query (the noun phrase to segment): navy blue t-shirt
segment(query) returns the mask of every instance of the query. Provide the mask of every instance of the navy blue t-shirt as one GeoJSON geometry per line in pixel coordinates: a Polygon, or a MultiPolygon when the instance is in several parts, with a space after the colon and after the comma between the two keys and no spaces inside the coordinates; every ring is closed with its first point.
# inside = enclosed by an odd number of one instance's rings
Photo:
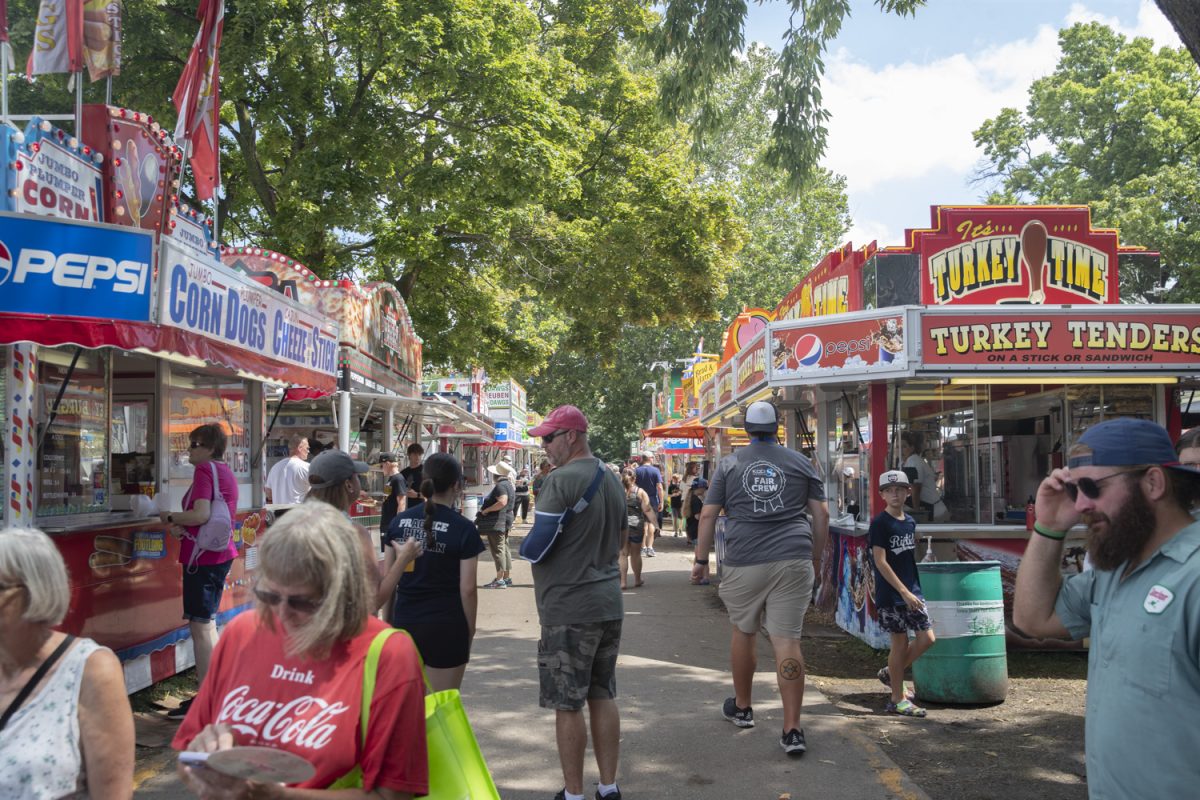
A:
{"type": "Polygon", "coordinates": [[[646,464],[635,468],[635,484],[647,493],[650,501],[651,508],[657,510],[659,503],[659,486],[663,484],[661,472],[651,464],[646,464]]]}
{"type": "Polygon", "coordinates": [[[424,553],[416,559],[413,571],[404,573],[398,585],[392,621],[400,628],[405,622],[420,623],[455,621],[464,614],[460,592],[460,561],[475,558],[485,549],[475,524],[449,507],[436,504],[432,539],[427,539],[424,528],[425,504],[421,503],[397,515],[387,533],[387,541],[401,541],[414,537],[424,541],[424,553]]]}
{"type": "MultiPolygon", "coordinates": [[[[887,562],[900,580],[913,594],[923,598],[920,585],[915,555],[916,549],[916,524],[913,518],[906,513],[903,519],[895,518],[885,510],[872,519],[869,530],[869,543],[872,548],[877,546],[885,549],[887,562]]],[[[904,606],[905,602],[896,590],[885,580],[875,567],[875,603],[877,608],[904,606]]]]}

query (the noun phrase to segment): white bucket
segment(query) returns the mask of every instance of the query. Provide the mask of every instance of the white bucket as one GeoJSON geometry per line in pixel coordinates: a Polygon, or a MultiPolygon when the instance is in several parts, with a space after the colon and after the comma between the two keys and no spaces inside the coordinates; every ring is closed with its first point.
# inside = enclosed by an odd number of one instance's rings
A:
{"type": "Polygon", "coordinates": [[[480,501],[480,497],[476,495],[469,495],[464,497],[463,502],[462,514],[469,520],[474,521],[478,513],[480,501]]]}

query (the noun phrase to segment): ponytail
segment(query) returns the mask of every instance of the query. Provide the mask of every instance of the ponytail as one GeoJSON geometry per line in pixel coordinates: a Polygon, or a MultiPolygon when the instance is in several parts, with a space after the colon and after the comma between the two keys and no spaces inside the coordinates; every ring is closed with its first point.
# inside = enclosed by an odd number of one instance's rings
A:
{"type": "Polygon", "coordinates": [[[435,513],[435,505],[432,501],[432,497],[434,493],[434,481],[429,478],[424,478],[420,487],[420,494],[425,498],[424,509],[425,513],[424,520],[424,530],[428,541],[432,536],[435,513]]]}
{"type": "Polygon", "coordinates": [[[461,466],[455,457],[447,453],[435,453],[427,458],[422,465],[422,482],[420,486],[420,494],[426,499],[424,527],[427,537],[432,534],[435,510],[432,499],[435,494],[441,494],[462,483],[463,475],[461,466]]]}

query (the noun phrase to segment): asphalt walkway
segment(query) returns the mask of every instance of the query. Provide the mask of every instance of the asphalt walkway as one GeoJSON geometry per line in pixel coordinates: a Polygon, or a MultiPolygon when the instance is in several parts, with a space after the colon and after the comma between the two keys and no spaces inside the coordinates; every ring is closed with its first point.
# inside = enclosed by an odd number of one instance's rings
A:
{"type": "MultiPolygon", "coordinates": [[[[760,643],[759,672],[755,682],[755,729],[740,730],[721,718],[720,705],[732,692],[728,669],[728,626],[714,586],[692,586],[689,581],[690,558],[683,537],[660,540],[657,558],[645,559],[645,586],[624,593],[626,615],[617,677],[622,729],[619,781],[625,800],[798,800],[802,798],[927,800],[926,796],[877,746],[860,720],[844,716],[814,688],[807,689],[803,719],[809,751],[802,757],[787,757],[779,747],[782,708],[777,696],[771,647],[764,638],[760,643]]],[[[536,647],[538,628],[529,564],[516,562],[513,571],[515,586],[504,590],[480,590],[478,632],[463,689],[464,703],[503,800],[550,800],[563,783],[554,742],[554,714],[537,706],[536,647]]],[[[179,797],[185,794],[164,760],[164,770],[139,786],[138,798],[179,797]]],[[[589,799],[598,777],[590,747],[584,769],[589,799]]],[[[480,584],[493,578],[490,558],[484,553],[479,566],[480,584]]]]}

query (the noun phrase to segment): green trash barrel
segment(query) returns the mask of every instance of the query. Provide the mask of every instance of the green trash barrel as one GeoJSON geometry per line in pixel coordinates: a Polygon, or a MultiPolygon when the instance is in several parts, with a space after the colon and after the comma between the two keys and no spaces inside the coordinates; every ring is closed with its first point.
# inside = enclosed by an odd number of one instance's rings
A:
{"type": "Polygon", "coordinates": [[[933,625],[937,642],[913,664],[913,676],[918,699],[946,704],[981,704],[1001,702],[1005,699],[1008,685],[1004,610],[999,561],[976,561],[972,562],[927,562],[918,564],[921,585],[933,625]]]}

